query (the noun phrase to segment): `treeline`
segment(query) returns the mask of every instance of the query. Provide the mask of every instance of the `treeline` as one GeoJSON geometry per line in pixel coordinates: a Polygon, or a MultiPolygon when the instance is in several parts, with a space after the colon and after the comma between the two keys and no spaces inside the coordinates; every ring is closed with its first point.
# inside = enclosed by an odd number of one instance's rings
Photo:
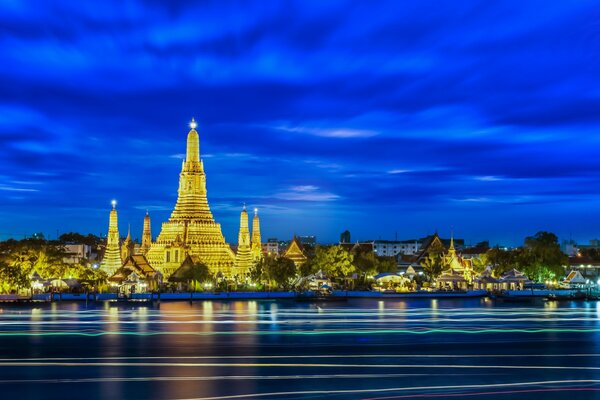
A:
{"type": "Polygon", "coordinates": [[[31,277],[37,273],[41,279],[76,279],[84,286],[96,287],[104,283],[107,277],[104,272],[87,266],[87,260],[83,260],[79,263],[70,263],[65,261],[71,256],[66,250],[62,241],[49,241],[41,239],[31,238],[18,241],[14,240],[8,240],[0,243],[0,291],[4,293],[21,289],[29,288],[31,284],[31,277]]]}

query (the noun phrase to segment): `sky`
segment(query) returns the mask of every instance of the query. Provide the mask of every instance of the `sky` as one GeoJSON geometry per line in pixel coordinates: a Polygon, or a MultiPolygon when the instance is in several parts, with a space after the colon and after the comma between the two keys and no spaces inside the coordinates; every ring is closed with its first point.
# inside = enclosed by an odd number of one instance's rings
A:
{"type": "Polygon", "coordinates": [[[335,242],[346,228],[354,240],[419,238],[437,231],[444,237],[453,234],[471,244],[483,240],[506,245],[520,245],[524,237],[545,229],[582,243],[600,236],[600,11],[597,2],[511,1],[377,1],[276,1],[208,2],[108,1],[96,2],[2,0],[0,6],[0,240],[40,232],[51,238],[63,232],[106,234],[111,200],[117,199],[121,234],[131,225],[133,238],[140,238],[144,213],[149,209],[155,236],[174,206],[189,120],[196,117],[206,174],[209,204],[228,242],[236,242],[242,204],[260,208],[263,238],[289,239],[294,235],[316,235],[320,242],[335,242]]]}

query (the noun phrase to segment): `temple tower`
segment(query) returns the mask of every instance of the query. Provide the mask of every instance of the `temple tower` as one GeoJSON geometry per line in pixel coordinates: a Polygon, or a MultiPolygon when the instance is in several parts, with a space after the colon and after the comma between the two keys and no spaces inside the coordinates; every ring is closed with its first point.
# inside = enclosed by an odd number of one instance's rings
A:
{"type": "Polygon", "coordinates": [[[179,179],[178,196],[175,207],[168,221],[162,224],[160,233],[147,254],[147,258],[151,266],[159,271],[166,280],[181,265],[187,255],[194,256],[207,265],[212,273],[220,272],[227,277],[231,277],[235,255],[225,241],[219,224],[215,222],[208,204],[206,186],[206,177],[202,160],[200,158],[199,139],[196,122],[192,119],[187,137],[186,159],[182,163],[182,168],[179,179]]]}
{"type": "Polygon", "coordinates": [[[152,243],[151,227],[151,223],[150,218],[148,211],[146,211],[146,216],[145,214],[143,226],[142,242],[140,250],[141,254],[146,255],[150,248],[152,243]]]}
{"type": "Polygon", "coordinates": [[[254,214],[252,226],[252,235],[251,246],[252,258],[255,263],[259,261],[262,257],[262,249],[260,227],[260,222],[258,214],[258,210],[256,207],[254,210],[254,214]]]}
{"type": "Polygon", "coordinates": [[[107,243],[103,259],[101,263],[101,269],[105,271],[110,277],[118,269],[122,266],[122,262],[119,244],[120,236],[119,238],[118,221],[118,217],[116,207],[116,201],[112,200],[112,209],[110,212],[109,223],[109,227],[107,239],[107,243]]]}
{"type": "Polygon", "coordinates": [[[131,230],[129,225],[128,227],[128,233],[126,238],[124,241],[121,246],[121,259],[123,262],[130,256],[134,254],[134,249],[135,245],[131,238],[131,230]]]}
{"type": "Polygon", "coordinates": [[[234,267],[234,274],[240,276],[248,273],[252,265],[252,258],[250,236],[248,218],[248,214],[245,205],[240,215],[240,226],[238,238],[238,245],[234,267]]]}

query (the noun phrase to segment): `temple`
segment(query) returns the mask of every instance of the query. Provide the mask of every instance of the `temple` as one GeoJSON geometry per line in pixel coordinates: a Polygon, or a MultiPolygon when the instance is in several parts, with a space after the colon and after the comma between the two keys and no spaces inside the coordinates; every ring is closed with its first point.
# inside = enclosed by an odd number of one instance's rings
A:
{"type": "Polygon", "coordinates": [[[146,255],[149,264],[166,278],[179,268],[187,255],[194,256],[207,265],[212,273],[220,273],[229,277],[233,276],[235,255],[225,240],[219,224],[215,222],[207,201],[206,178],[202,161],[200,157],[199,136],[196,130],[197,123],[192,119],[187,138],[186,158],[183,162],[179,181],[178,196],[175,207],[168,221],[163,223],[160,233],[154,243],[152,243],[146,255]]]}
{"type": "Polygon", "coordinates": [[[113,200],[109,218],[109,227],[107,239],[107,243],[103,259],[101,265],[101,269],[105,271],[110,276],[122,266],[122,262],[119,241],[120,240],[118,226],[118,217],[116,207],[116,201],[113,200]]]}
{"type": "Polygon", "coordinates": [[[135,243],[132,241],[131,236],[131,229],[129,225],[128,230],[128,234],[121,246],[121,259],[123,262],[128,258],[133,255],[134,255],[135,243]]]}
{"type": "Polygon", "coordinates": [[[252,258],[255,263],[259,261],[262,257],[262,249],[260,229],[260,222],[258,214],[258,210],[256,207],[254,210],[254,214],[252,226],[252,233],[251,248],[252,258]]]}
{"type": "Polygon", "coordinates": [[[238,238],[238,246],[234,265],[235,269],[234,274],[238,276],[246,276],[249,272],[253,264],[253,259],[251,251],[251,246],[248,219],[248,214],[245,205],[240,215],[240,228],[238,238]]]}
{"type": "Polygon", "coordinates": [[[302,264],[306,262],[307,258],[303,251],[302,246],[295,234],[292,240],[284,254],[285,257],[291,259],[297,267],[301,266],[302,264]]]}

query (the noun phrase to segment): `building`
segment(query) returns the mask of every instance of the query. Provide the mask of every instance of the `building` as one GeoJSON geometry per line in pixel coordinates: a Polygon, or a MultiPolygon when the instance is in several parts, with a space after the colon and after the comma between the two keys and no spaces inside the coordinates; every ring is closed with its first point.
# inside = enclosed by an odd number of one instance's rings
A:
{"type": "Polygon", "coordinates": [[[372,240],[373,247],[373,251],[379,256],[395,256],[399,254],[416,254],[421,246],[421,242],[414,240],[399,241],[381,240],[372,240]]]}
{"type": "Polygon", "coordinates": [[[303,250],[302,245],[299,240],[295,235],[290,243],[284,254],[284,257],[291,259],[298,268],[301,265],[308,259],[303,250]]]}
{"type": "Polygon", "coordinates": [[[340,234],[340,243],[351,243],[351,235],[349,230],[346,230],[340,234]]]}
{"type": "Polygon", "coordinates": [[[269,238],[266,243],[263,244],[263,252],[269,255],[279,256],[279,249],[280,247],[279,242],[277,238],[269,238]]]}
{"type": "Polygon", "coordinates": [[[151,266],[159,272],[166,279],[176,270],[180,267],[187,255],[194,256],[207,265],[212,273],[220,273],[226,277],[233,277],[235,273],[234,269],[235,255],[225,240],[220,225],[214,219],[207,200],[206,177],[203,162],[200,157],[199,135],[196,129],[197,123],[192,119],[187,138],[186,158],[183,162],[179,180],[178,197],[173,211],[168,221],[163,223],[156,241],[152,243],[147,253],[147,258],[151,266]]]}
{"type": "Polygon", "coordinates": [[[307,235],[309,236],[298,236],[297,238],[302,245],[307,245],[314,246],[317,244],[317,240],[316,236],[312,235],[307,235]]]}
{"type": "Polygon", "coordinates": [[[93,258],[92,254],[92,246],[84,244],[66,244],[64,246],[67,256],[63,258],[63,261],[68,264],[76,264],[80,263],[84,260],[90,260],[93,258]]]}

